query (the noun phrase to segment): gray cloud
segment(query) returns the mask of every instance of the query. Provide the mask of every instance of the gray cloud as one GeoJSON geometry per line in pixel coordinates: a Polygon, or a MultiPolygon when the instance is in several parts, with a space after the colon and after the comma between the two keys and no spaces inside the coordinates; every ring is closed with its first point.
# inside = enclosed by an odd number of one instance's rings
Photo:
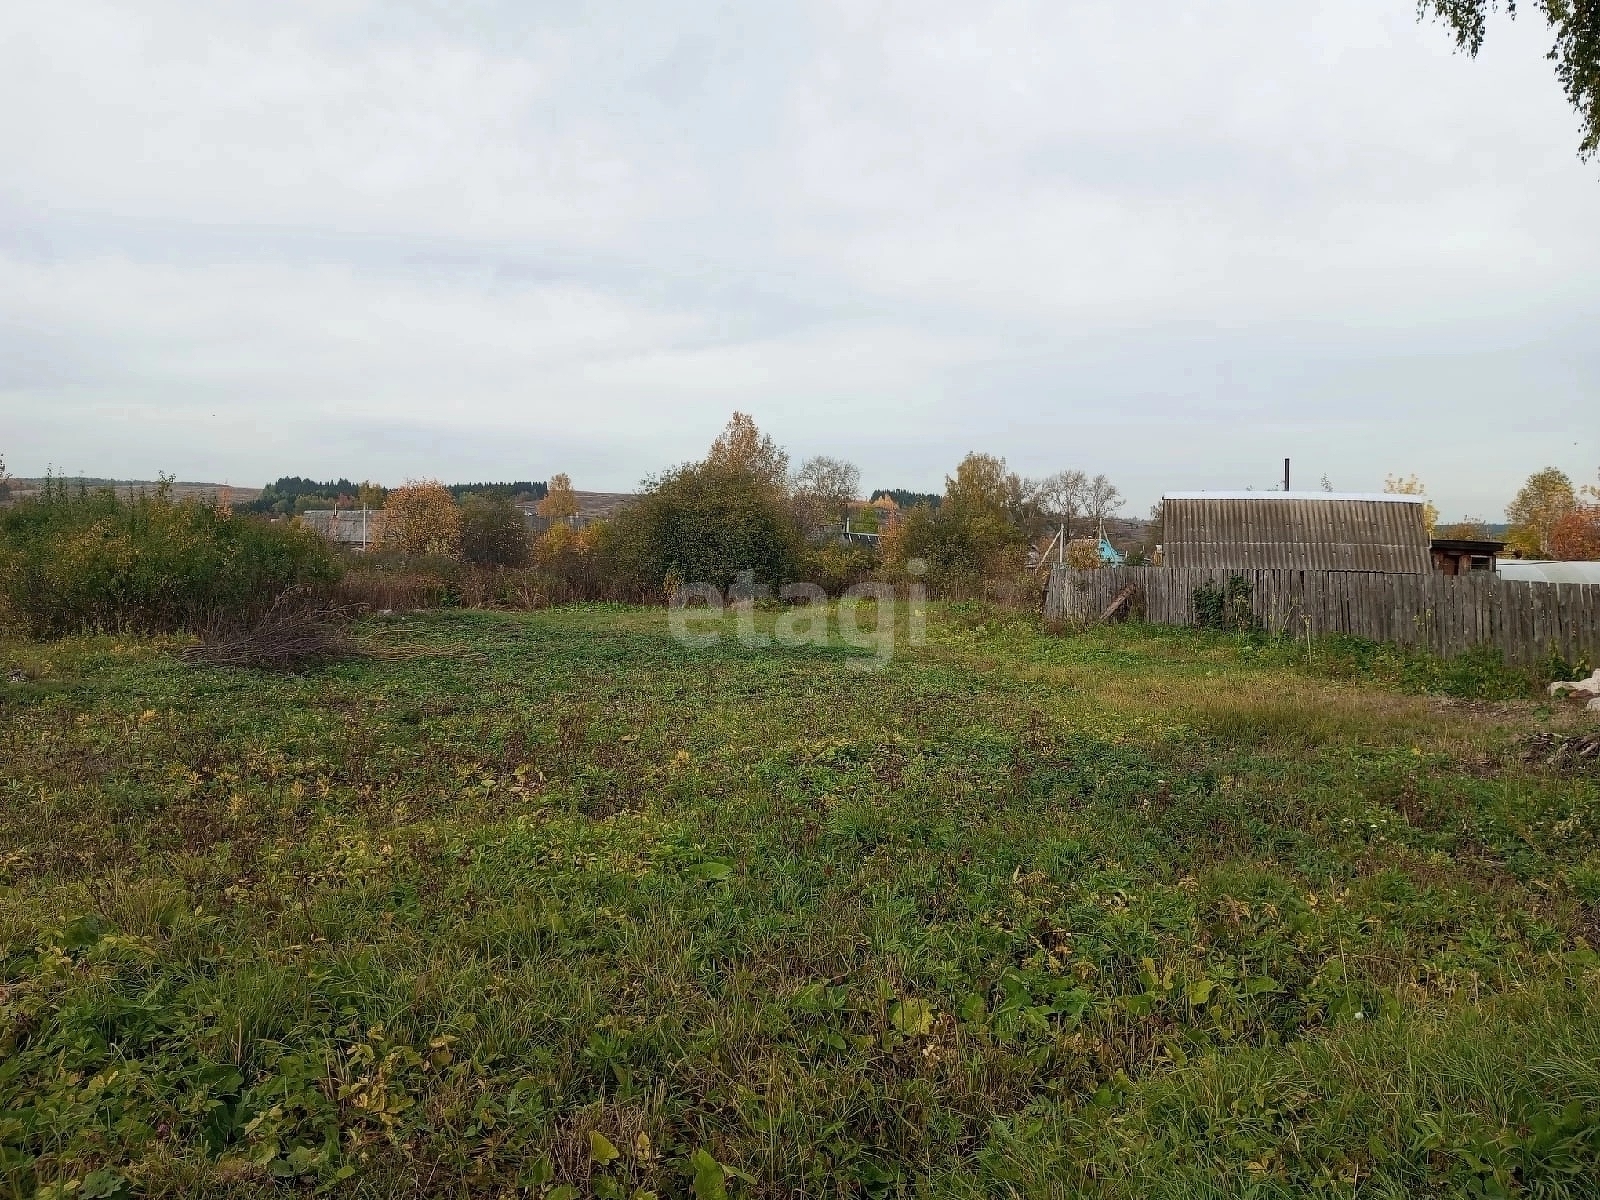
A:
{"type": "Polygon", "coordinates": [[[616,488],[700,451],[734,406],[750,410],[797,453],[840,452],[861,462],[867,484],[934,487],[966,449],[992,449],[1030,472],[1074,464],[1111,473],[1142,507],[1167,487],[1269,485],[1284,454],[1344,488],[1375,488],[1388,471],[1421,473],[1446,511],[1496,514],[1519,479],[1548,462],[1588,475],[1600,461],[1598,180],[1572,156],[1574,121],[1549,74],[1536,21],[1497,24],[1482,60],[1463,60],[1401,0],[1118,4],[853,4],[540,6],[337,3],[17,3],[0,12],[0,444],[14,469],[223,477],[249,484],[283,473],[540,477],[566,469],[584,486],[616,488]]]}

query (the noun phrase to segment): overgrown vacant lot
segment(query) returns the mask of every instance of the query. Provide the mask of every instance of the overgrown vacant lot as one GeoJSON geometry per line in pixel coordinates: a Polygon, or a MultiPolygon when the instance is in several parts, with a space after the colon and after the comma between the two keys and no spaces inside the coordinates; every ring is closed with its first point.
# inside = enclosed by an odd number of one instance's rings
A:
{"type": "Polygon", "coordinates": [[[1019,618],[955,609],[935,612],[928,645],[869,673],[854,649],[683,648],[656,610],[420,615],[366,625],[372,656],[293,677],[185,666],[161,643],[104,639],[0,647],[32,679],[0,688],[0,1195],[240,1195],[316,1188],[369,1195],[1239,1195],[1596,1194],[1600,1189],[1600,778],[1523,760],[1527,737],[1571,719],[1534,705],[1452,702],[1324,676],[1285,650],[1226,637],[1132,629],[1051,638],[1019,618]]]}

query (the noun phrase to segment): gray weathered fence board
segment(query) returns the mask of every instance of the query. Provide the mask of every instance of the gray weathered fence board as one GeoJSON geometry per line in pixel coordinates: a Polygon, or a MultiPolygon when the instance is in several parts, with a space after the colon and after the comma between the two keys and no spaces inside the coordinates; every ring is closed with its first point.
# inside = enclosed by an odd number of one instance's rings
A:
{"type": "Polygon", "coordinates": [[[1420,645],[1447,657],[1481,645],[1497,647],[1511,663],[1530,664],[1555,652],[1568,661],[1600,662],[1600,587],[1507,580],[1485,573],[1453,577],[1435,574],[1415,575],[1273,569],[1236,571],[1200,568],[1115,567],[1092,571],[1053,567],[1046,602],[1047,617],[1094,621],[1127,585],[1137,585],[1144,619],[1157,624],[1192,625],[1194,591],[1208,583],[1224,588],[1231,576],[1242,576],[1250,585],[1253,612],[1268,631],[1296,636],[1342,633],[1372,640],[1420,645]]]}

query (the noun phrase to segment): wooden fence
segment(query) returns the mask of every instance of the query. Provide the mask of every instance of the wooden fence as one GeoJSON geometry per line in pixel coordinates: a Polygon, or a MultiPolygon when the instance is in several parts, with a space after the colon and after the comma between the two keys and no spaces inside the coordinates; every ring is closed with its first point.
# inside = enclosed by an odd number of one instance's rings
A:
{"type": "Polygon", "coordinates": [[[1482,644],[1500,648],[1508,662],[1527,665],[1557,653],[1570,663],[1600,664],[1600,586],[1509,581],[1487,572],[1459,576],[1322,571],[1137,568],[1120,567],[1086,571],[1054,567],[1045,601],[1047,618],[1095,621],[1130,584],[1137,588],[1134,611],[1153,624],[1194,625],[1194,592],[1207,584],[1226,590],[1231,577],[1241,577],[1250,587],[1250,610],[1269,632],[1299,636],[1343,633],[1374,641],[1418,645],[1447,657],[1482,644]]]}

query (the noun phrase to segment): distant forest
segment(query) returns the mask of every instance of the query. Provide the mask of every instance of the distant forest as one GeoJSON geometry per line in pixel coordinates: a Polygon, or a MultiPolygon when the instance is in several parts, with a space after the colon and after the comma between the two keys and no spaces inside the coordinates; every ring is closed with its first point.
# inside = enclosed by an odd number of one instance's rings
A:
{"type": "Polygon", "coordinates": [[[870,495],[869,503],[884,497],[890,497],[900,509],[908,509],[923,505],[933,508],[938,508],[942,500],[942,496],[938,494],[917,492],[897,488],[893,489],[878,489],[870,495]]]}
{"type": "Polygon", "coordinates": [[[360,490],[359,485],[347,479],[323,482],[297,477],[284,477],[266,485],[256,500],[242,507],[247,511],[259,513],[287,515],[302,511],[309,507],[331,507],[335,500],[355,504],[360,490]]]}
{"type": "Polygon", "coordinates": [[[508,483],[469,483],[448,485],[448,489],[456,500],[470,494],[486,494],[514,500],[535,502],[544,499],[548,492],[547,482],[516,481],[508,483]]]}

